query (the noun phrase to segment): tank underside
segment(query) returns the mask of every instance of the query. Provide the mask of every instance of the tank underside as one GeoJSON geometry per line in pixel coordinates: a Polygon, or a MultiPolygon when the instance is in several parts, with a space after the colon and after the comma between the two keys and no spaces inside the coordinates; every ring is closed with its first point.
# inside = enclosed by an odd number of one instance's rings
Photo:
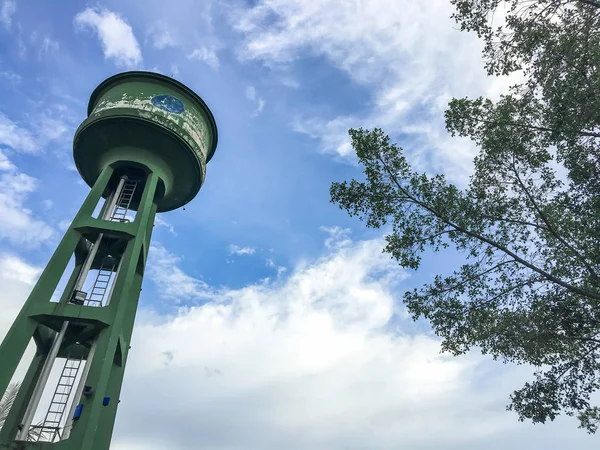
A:
{"type": "MultiPolygon", "coordinates": [[[[91,96],[87,117],[75,134],[73,151],[76,167],[87,184],[92,186],[103,169],[109,165],[119,170],[119,165],[129,174],[137,170],[143,172],[152,171],[158,175],[157,206],[159,212],[169,211],[184,205],[193,199],[203,184],[206,172],[206,164],[214,154],[217,142],[216,124],[211,112],[200,97],[184,85],[169,77],[149,72],[126,72],[109,78],[99,85],[91,96]]],[[[138,198],[134,200],[131,208],[135,209],[138,198]]]]}
{"type": "MultiPolygon", "coordinates": [[[[77,169],[86,183],[92,187],[104,167],[118,162],[127,165],[129,169],[138,166],[142,172],[149,168],[159,174],[160,184],[157,194],[157,204],[159,212],[169,211],[185,205],[195,197],[204,181],[203,163],[179,135],[151,120],[122,115],[112,115],[107,117],[84,122],[78,131],[74,143],[74,158],[77,169]]],[[[131,206],[136,209],[137,201],[131,206]]]]}

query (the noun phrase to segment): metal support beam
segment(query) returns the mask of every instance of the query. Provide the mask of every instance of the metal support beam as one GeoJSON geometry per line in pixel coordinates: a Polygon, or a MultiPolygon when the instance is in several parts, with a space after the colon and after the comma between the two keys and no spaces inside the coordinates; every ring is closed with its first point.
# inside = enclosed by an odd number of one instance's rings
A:
{"type": "Polygon", "coordinates": [[[35,414],[39,405],[40,400],[53,366],[57,354],[64,338],[69,322],[65,321],[62,326],[60,331],[56,336],[50,350],[47,355],[40,375],[38,379],[33,393],[23,419],[22,428],[17,436],[17,439],[22,440],[26,440],[35,414]]]}

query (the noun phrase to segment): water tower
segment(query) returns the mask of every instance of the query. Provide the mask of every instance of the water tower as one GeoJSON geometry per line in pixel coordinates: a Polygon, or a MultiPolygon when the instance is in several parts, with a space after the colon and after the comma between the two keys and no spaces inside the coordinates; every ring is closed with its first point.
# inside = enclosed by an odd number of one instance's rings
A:
{"type": "Polygon", "coordinates": [[[156,213],[169,211],[183,206],[194,198],[205,180],[206,164],[213,156],[217,143],[217,131],[214,118],[203,100],[189,88],[174,79],[155,73],[135,71],[118,74],[102,82],[92,93],[88,108],[88,118],[79,126],[74,139],[74,159],[79,172],[91,190],[50,260],[0,347],[0,393],[4,393],[30,341],[35,341],[36,353],[28,367],[15,401],[0,432],[0,448],[23,449],[53,448],[57,449],[102,450],[109,448],[150,243],[156,213]],[[57,290],[60,281],[69,269],[65,290],[57,290]]]}

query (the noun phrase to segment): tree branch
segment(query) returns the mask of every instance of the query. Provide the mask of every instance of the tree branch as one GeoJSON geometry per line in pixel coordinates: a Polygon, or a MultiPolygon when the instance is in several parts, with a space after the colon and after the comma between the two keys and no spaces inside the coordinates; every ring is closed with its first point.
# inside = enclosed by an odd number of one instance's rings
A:
{"type": "Polygon", "coordinates": [[[543,279],[539,278],[532,278],[534,279],[529,279],[502,291],[498,294],[489,299],[485,299],[482,303],[490,303],[503,296],[519,288],[536,283],[543,281],[543,279]]]}
{"type": "Polygon", "coordinates": [[[463,286],[467,283],[471,281],[475,280],[485,275],[494,271],[503,265],[511,263],[516,262],[515,260],[510,260],[508,261],[504,261],[497,264],[492,268],[479,273],[471,277],[465,278],[461,278],[460,282],[451,286],[440,289],[432,288],[428,290],[434,294],[434,295],[438,294],[442,294],[455,289],[463,286]]]}
{"type": "Polygon", "coordinates": [[[416,198],[408,191],[400,185],[395,175],[382,158],[380,153],[377,151],[377,157],[399,190],[414,203],[428,211],[444,223],[462,233],[475,239],[479,240],[488,244],[494,248],[503,252],[511,257],[523,265],[543,276],[548,280],[553,282],[573,292],[583,296],[600,300],[600,295],[595,293],[589,292],[560,279],[548,272],[534,265],[510,250],[506,247],[491,239],[474,231],[471,231],[455,223],[444,217],[428,205],[416,198]]]}
{"type": "Polygon", "coordinates": [[[600,8],[600,2],[593,0],[576,0],[577,2],[582,3],[587,5],[592,6],[596,8],[600,8]]]}
{"type": "Polygon", "coordinates": [[[529,226],[543,230],[547,230],[547,228],[538,224],[526,221],[514,219],[496,217],[487,215],[485,214],[481,214],[481,217],[487,219],[495,221],[512,223],[522,225],[529,226]]]}
{"type": "MultiPolygon", "coordinates": [[[[506,121],[494,121],[483,119],[479,119],[480,122],[487,125],[496,126],[501,126],[505,125],[512,126],[519,128],[523,128],[536,130],[546,132],[560,132],[560,129],[554,129],[546,127],[529,124],[522,124],[514,122],[506,121]]],[[[582,136],[600,138],[600,133],[589,131],[584,130],[580,130],[576,132],[582,136]]]]}
{"type": "Polygon", "coordinates": [[[599,279],[598,275],[581,254],[559,234],[557,230],[553,226],[550,221],[537,204],[537,203],[521,179],[513,159],[511,166],[515,174],[516,179],[519,185],[531,203],[535,211],[540,217],[545,224],[549,232],[578,258],[594,279],[599,279]]]}

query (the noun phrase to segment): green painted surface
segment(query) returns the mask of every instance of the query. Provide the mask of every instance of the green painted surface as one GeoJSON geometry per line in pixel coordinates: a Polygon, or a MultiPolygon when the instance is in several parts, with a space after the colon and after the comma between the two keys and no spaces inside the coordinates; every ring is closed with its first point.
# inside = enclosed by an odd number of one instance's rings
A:
{"type": "Polygon", "coordinates": [[[218,139],[216,125],[210,111],[199,97],[185,86],[169,77],[146,72],[127,72],[109,78],[94,91],[88,110],[89,115],[76,132],[74,143],[74,155],[77,168],[86,182],[91,186],[103,168],[118,161],[126,161],[142,164],[150,169],[160,177],[159,190],[161,197],[157,201],[158,213],[183,206],[195,196],[202,185],[206,175],[206,164],[214,153],[218,139]],[[152,100],[161,96],[167,96],[182,104],[183,110],[177,113],[171,112],[155,105],[152,100]]]}
{"type": "MultiPolygon", "coordinates": [[[[0,449],[24,449],[107,450],[110,445],[146,262],[156,213],[178,207],[190,201],[200,189],[205,176],[206,163],[214,153],[217,139],[216,128],[211,113],[198,96],[181,84],[167,77],[140,72],[130,72],[109,78],[94,91],[90,104],[90,116],[77,131],[74,143],[74,155],[78,169],[92,189],[41,275],[12,326],[0,346],[0,391],[4,392],[28,344],[33,338],[37,346],[36,355],[30,365],[15,403],[0,433],[0,449]],[[93,387],[94,393],[77,401],[84,406],[81,417],[75,421],[69,438],[55,443],[36,443],[15,441],[17,432],[55,335],[66,320],[70,323],[58,356],[76,355],[87,359],[92,343],[95,349],[85,384],[93,387]],[[101,307],[75,305],[68,302],[90,246],[101,233],[111,244],[111,255],[122,262],[115,280],[109,305],[101,307]],[[92,214],[99,201],[114,189],[123,174],[143,180],[143,187],[134,198],[135,220],[131,223],[112,222],[93,218],[92,214]],[[49,301],[74,253],[76,263],[58,303],[49,301]],[[109,406],[102,406],[103,397],[110,397],[109,406]]],[[[92,268],[98,268],[99,260],[93,262],[92,268]]]]}

